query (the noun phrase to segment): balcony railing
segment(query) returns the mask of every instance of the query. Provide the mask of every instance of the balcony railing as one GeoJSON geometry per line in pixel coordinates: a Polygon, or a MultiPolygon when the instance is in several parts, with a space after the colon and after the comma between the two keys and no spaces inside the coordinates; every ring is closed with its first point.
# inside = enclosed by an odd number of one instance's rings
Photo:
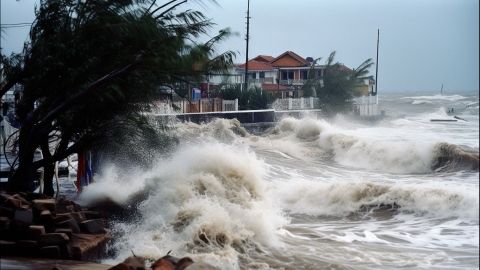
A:
{"type": "Polygon", "coordinates": [[[280,80],[280,84],[283,85],[302,85],[308,80],[304,79],[289,79],[287,80],[280,80]]]}
{"type": "Polygon", "coordinates": [[[274,83],[274,78],[272,77],[266,77],[266,78],[250,79],[249,78],[249,83],[259,83],[257,84],[266,83],[270,83],[270,84],[274,83]]]}

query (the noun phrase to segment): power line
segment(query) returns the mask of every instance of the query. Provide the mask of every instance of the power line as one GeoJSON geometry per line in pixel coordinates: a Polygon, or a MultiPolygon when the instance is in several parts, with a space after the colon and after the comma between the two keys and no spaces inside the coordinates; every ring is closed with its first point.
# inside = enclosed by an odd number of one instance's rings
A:
{"type": "Polygon", "coordinates": [[[13,24],[0,24],[0,28],[9,28],[24,27],[28,27],[32,25],[32,23],[17,23],[13,24]]]}

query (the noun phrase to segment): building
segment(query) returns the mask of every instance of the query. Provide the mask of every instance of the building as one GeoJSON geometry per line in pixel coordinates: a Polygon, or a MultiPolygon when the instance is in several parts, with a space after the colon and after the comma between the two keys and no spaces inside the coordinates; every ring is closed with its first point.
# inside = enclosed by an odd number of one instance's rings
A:
{"type": "MultiPolygon", "coordinates": [[[[260,55],[248,61],[248,83],[250,88],[252,85],[260,87],[263,91],[269,91],[279,98],[296,98],[300,97],[302,93],[301,89],[308,77],[308,73],[314,60],[310,57],[306,59],[291,51],[287,51],[276,57],[268,56],[264,55],[260,55]]],[[[245,81],[245,64],[235,66],[235,73],[237,74],[235,83],[241,83],[245,81]]],[[[313,68],[317,72],[315,76],[322,76],[325,66],[317,65],[313,68]]]]}

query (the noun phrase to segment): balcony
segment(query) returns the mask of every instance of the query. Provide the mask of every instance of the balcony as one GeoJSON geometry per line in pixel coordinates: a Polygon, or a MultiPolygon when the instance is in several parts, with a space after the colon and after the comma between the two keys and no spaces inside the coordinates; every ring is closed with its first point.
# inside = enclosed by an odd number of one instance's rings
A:
{"type": "Polygon", "coordinates": [[[302,85],[308,80],[304,79],[289,79],[287,80],[280,80],[280,84],[283,85],[302,85]]]}
{"type": "Polygon", "coordinates": [[[265,78],[253,79],[249,79],[249,84],[255,84],[253,83],[260,84],[265,83],[269,84],[273,84],[274,82],[274,78],[272,77],[267,77],[265,78]]]}

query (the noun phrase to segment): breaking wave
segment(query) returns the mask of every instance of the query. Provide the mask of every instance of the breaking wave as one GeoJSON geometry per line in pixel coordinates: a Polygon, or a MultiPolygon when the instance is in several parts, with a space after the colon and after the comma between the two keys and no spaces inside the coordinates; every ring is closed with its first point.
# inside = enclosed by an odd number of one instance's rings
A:
{"type": "Polygon", "coordinates": [[[300,180],[272,184],[272,192],[276,198],[280,198],[283,208],[293,214],[321,215],[332,216],[346,216],[360,210],[364,207],[376,207],[384,205],[395,207],[398,211],[409,212],[443,218],[458,217],[479,222],[479,198],[478,189],[465,190],[460,188],[434,183],[428,183],[412,185],[401,183],[391,185],[360,181],[339,182],[329,183],[300,180]]]}
{"type": "Polygon", "coordinates": [[[130,181],[119,184],[115,177],[104,176],[102,182],[85,187],[81,199],[85,205],[97,204],[103,199],[117,199],[116,203],[142,217],[136,220],[118,221],[114,224],[112,233],[116,239],[113,248],[116,252],[118,258],[128,257],[132,250],[138,255],[153,260],[166,254],[169,250],[173,250],[173,254],[189,254],[194,257],[201,253],[204,261],[208,261],[224,269],[235,269],[237,255],[252,250],[278,245],[276,231],[289,222],[281,209],[273,204],[272,200],[267,196],[263,179],[264,173],[263,162],[245,148],[241,149],[218,143],[201,144],[197,145],[185,145],[176,153],[172,159],[161,162],[154,170],[143,174],[132,175],[130,181]],[[103,190],[101,195],[96,191],[103,190]]]}
{"type": "Polygon", "coordinates": [[[466,170],[479,171],[479,161],[478,152],[468,152],[455,145],[451,145],[443,142],[406,140],[371,140],[348,134],[334,127],[322,120],[285,118],[263,138],[256,141],[256,146],[279,151],[291,156],[302,159],[310,159],[330,157],[340,164],[353,167],[399,174],[426,173],[440,170],[445,171],[466,170]]]}

